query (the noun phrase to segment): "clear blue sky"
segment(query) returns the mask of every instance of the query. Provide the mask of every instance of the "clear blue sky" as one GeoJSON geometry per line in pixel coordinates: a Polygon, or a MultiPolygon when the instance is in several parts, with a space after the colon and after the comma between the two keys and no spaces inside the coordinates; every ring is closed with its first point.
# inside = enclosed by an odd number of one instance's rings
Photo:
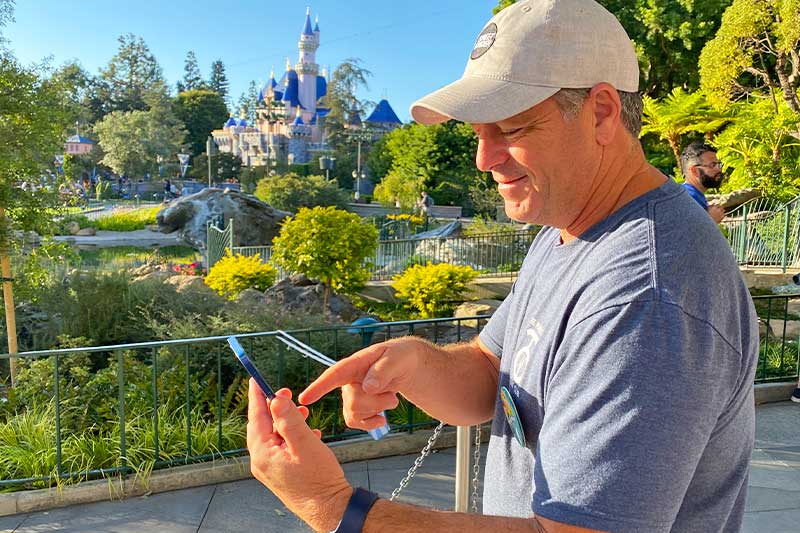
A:
{"type": "Polygon", "coordinates": [[[378,0],[317,0],[313,2],[236,0],[230,2],[202,0],[80,0],[68,2],[61,0],[17,0],[14,21],[3,31],[19,60],[29,65],[50,56],[56,66],[76,58],[88,72],[96,74],[117,51],[117,37],[128,32],[143,37],[162,67],[171,86],[183,76],[184,59],[188,50],[196,52],[202,75],[207,78],[212,60],[222,59],[230,82],[230,93],[235,103],[250,81],[268,80],[271,65],[275,67],[276,77],[282,75],[287,55],[295,64],[298,56],[297,44],[305,17],[306,6],[311,8],[312,18],[319,16],[321,45],[317,52],[317,63],[331,71],[345,58],[357,57],[372,74],[368,89],[358,96],[376,102],[386,95],[401,120],[409,121],[408,107],[415,99],[459,77],[462,73],[474,41],[491,15],[497,0],[406,0],[386,2],[378,0]]]}

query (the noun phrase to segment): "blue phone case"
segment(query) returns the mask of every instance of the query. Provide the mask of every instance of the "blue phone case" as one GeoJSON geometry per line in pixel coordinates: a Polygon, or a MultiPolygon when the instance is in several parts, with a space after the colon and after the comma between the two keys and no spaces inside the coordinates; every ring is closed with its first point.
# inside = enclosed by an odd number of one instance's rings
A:
{"type": "Polygon", "coordinates": [[[266,397],[271,400],[276,396],[273,391],[250,360],[243,348],[235,337],[229,336],[227,341],[237,358],[257,383],[266,397]]]}

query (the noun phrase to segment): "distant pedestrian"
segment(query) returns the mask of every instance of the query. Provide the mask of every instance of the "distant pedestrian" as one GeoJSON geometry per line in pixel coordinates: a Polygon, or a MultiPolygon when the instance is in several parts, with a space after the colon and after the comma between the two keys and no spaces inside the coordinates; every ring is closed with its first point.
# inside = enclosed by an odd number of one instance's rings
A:
{"type": "Polygon", "coordinates": [[[416,206],[422,216],[428,216],[431,208],[434,204],[434,200],[426,191],[422,191],[420,198],[417,202],[416,206]]]}
{"type": "Polygon", "coordinates": [[[710,217],[719,225],[725,215],[724,209],[717,205],[708,205],[705,194],[708,189],[718,189],[725,177],[722,171],[721,164],[716,154],[716,149],[701,142],[693,142],[686,147],[681,155],[681,168],[685,181],[683,185],[686,190],[697,203],[706,210],[710,217]]]}

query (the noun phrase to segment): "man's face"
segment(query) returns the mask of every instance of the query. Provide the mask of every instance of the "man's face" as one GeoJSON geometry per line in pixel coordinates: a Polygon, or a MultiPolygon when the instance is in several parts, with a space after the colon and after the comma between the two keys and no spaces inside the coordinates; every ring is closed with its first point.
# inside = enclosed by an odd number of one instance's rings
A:
{"type": "Polygon", "coordinates": [[[587,111],[588,99],[577,117],[565,121],[556,102],[550,98],[536,106],[511,118],[495,123],[473,125],[479,139],[476,161],[479,170],[490,171],[504,200],[506,213],[515,220],[561,228],[566,228],[577,218],[592,193],[592,180],[598,173],[601,147],[594,142],[591,113],[587,111]]]}
{"type": "Polygon", "coordinates": [[[721,167],[721,164],[715,152],[704,152],[700,158],[700,163],[694,166],[700,184],[707,189],[718,189],[724,178],[721,167]]]}

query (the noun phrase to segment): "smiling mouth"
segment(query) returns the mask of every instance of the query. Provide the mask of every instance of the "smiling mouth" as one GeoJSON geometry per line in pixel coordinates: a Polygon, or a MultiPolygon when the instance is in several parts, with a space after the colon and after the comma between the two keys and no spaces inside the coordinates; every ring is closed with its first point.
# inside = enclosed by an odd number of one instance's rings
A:
{"type": "Polygon", "coordinates": [[[523,176],[506,181],[497,181],[498,185],[508,185],[516,182],[526,177],[526,175],[521,175],[523,176]]]}

